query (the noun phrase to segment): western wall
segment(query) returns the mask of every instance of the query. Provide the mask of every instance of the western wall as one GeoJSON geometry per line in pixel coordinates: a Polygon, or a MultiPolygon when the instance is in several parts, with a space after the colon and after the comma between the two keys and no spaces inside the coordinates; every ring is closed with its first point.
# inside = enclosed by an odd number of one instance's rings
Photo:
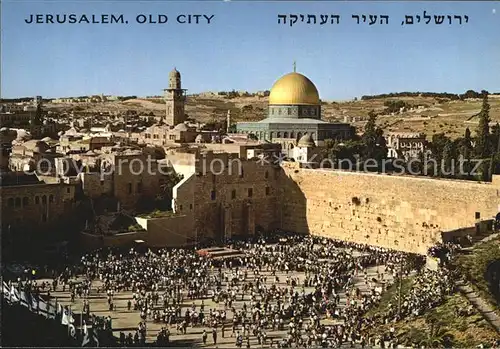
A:
{"type": "Polygon", "coordinates": [[[434,179],[421,177],[355,172],[298,168],[298,163],[284,163],[280,185],[281,193],[281,225],[284,230],[311,234],[423,254],[436,242],[441,240],[441,233],[456,229],[474,226],[478,219],[490,219],[498,212],[500,191],[500,176],[494,176],[492,183],[480,183],[471,181],[434,179]]]}

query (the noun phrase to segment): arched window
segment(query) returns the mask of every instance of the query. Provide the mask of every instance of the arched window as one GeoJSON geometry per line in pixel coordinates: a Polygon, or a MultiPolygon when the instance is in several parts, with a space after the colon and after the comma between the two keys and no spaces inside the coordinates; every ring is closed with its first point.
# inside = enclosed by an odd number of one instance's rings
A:
{"type": "Polygon", "coordinates": [[[49,197],[49,202],[52,203],[54,202],[54,197],[55,196],[51,195],[49,197]]]}
{"type": "Polygon", "coordinates": [[[35,199],[35,204],[39,204],[40,203],[40,199],[39,196],[36,196],[35,199]]]}
{"type": "Polygon", "coordinates": [[[291,132],[290,133],[290,138],[294,138],[295,135],[293,131],[291,132]]]}
{"type": "Polygon", "coordinates": [[[42,198],[42,204],[46,204],[47,203],[47,199],[46,195],[43,195],[42,198]]]}
{"type": "Polygon", "coordinates": [[[302,133],[300,132],[297,133],[297,137],[298,141],[302,136],[302,133]]]}
{"type": "Polygon", "coordinates": [[[281,138],[281,132],[277,132],[277,138],[281,138]]]}
{"type": "Polygon", "coordinates": [[[19,198],[15,198],[15,205],[16,207],[20,207],[21,205],[21,199],[19,198]]]}
{"type": "Polygon", "coordinates": [[[284,132],[283,137],[284,138],[288,138],[288,132],[284,132]]]}
{"type": "Polygon", "coordinates": [[[24,197],[23,200],[23,206],[28,206],[29,204],[29,199],[28,197],[24,197]]]}
{"type": "Polygon", "coordinates": [[[270,132],[270,139],[272,140],[274,137],[274,132],[270,132]]]}

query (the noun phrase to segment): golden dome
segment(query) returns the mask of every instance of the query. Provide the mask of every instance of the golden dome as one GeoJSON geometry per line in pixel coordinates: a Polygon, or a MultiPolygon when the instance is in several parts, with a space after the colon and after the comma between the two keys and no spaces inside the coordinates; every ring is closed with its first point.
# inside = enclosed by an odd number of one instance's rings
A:
{"type": "Polygon", "coordinates": [[[319,105],[320,103],[319,94],[317,89],[313,83],[305,76],[295,72],[293,72],[285,75],[275,82],[270,92],[269,101],[269,105],[319,105]]]}

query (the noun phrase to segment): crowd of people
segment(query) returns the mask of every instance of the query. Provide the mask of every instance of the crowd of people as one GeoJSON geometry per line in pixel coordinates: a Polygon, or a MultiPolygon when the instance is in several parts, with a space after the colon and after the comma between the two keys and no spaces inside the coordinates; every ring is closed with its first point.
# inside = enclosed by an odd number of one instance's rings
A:
{"type": "MultiPolygon", "coordinates": [[[[115,309],[114,302],[116,295],[126,292],[133,293],[126,308],[139,312],[141,320],[135,332],[120,332],[118,342],[123,346],[147,345],[148,321],[162,324],[156,338],[156,345],[165,346],[172,342],[174,335],[201,333],[199,342],[216,346],[220,338],[230,337],[237,347],[267,346],[280,348],[301,347],[337,347],[345,344],[396,346],[399,340],[392,331],[373,336],[370,330],[376,326],[419,315],[441,303],[454,289],[454,281],[445,267],[435,271],[424,270],[422,258],[382,248],[309,236],[282,234],[273,244],[263,239],[231,242],[231,247],[242,252],[245,256],[217,259],[208,257],[187,249],[161,249],[157,251],[140,252],[134,249],[123,251],[102,250],[84,255],[78,264],[66,267],[51,284],[29,285],[39,292],[54,290],[61,284],[70,290],[72,299],[79,297],[83,299],[85,312],[90,315],[91,311],[88,296],[99,295],[107,298],[110,312],[115,309]],[[401,299],[395,298],[391,301],[385,314],[376,316],[368,316],[368,311],[379,304],[382,292],[402,278],[411,274],[415,275],[413,286],[401,299]],[[84,279],[77,284],[71,284],[71,280],[77,276],[84,279]]],[[[112,327],[110,317],[105,326],[109,331],[112,327]]]]}

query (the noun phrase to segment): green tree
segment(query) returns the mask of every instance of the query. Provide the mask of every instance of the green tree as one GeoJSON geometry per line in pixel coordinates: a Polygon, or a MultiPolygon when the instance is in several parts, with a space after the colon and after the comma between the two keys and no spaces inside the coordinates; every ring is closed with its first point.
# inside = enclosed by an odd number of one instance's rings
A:
{"type": "Polygon", "coordinates": [[[425,333],[425,337],[418,344],[426,348],[450,348],[453,344],[453,336],[448,329],[439,324],[437,320],[434,316],[428,316],[425,321],[428,325],[429,331],[425,333]]]}
{"type": "Polygon", "coordinates": [[[163,210],[171,208],[171,203],[173,196],[173,187],[183,179],[183,175],[176,173],[173,169],[164,175],[163,181],[160,186],[160,190],[155,199],[156,203],[156,207],[163,210]]]}
{"type": "Polygon", "coordinates": [[[325,141],[325,151],[324,155],[330,159],[337,166],[343,169],[349,169],[349,164],[355,164],[359,155],[364,148],[363,142],[359,140],[348,140],[344,142],[329,139],[325,141]]]}
{"type": "Polygon", "coordinates": [[[464,137],[459,139],[458,150],[460,156],[462,156],[463,161],[463,169],[464,173],[462,174],[464,178],[470,178],[471,165],[470,160],[473,154],[473,150],[471,133],[469,128],[466,128],[465,132],[464,137]]]}
{"type": "Polygon", "coordinates": [[[490,141],[491,149],[490,151],[492,155],[489,173],[492,175],[498,173],[497,168],[499,167],[500,161],[500,126],[498,122],[492,128],[490,137],[490,141]]]}
{"type": "Polygon", "coordinates": [[[490,150],[491,150],[489,143],[490,139],[489,126],[490,118],[489,114],[490,106],[488,102],[488,94],[484,92],[483,96],[483,100],[481,112],[479,114],[479,124],[476,130],[476,135],[475,142],[476,140],[475,149],[475,153],[478,157],[483,159],[489,157],[491,154],[490,150]]]}
{"type": "Polygon", "coordinates": [[[377,117],[373,109],[368,114],[369,118],[368,121],[365,125],[364,132],[361,139],[363,143],[364,147],[362,153],[363,159],[374,159],[378,162],[387,157],[387,147],[385,139],[383,136],[383,130],[376,126],[376,119],[377,117]]]}
{"type": "Polygon", "coordinates": [[[445,148],[451,141],[444,133],[433,134],[429,147],[432,153],[432,157],[437,163],[437,167],[435,165],[433,169],[429,169],[429,174],[436,176],[441,176],[441,165],[445,148]]]}
{"type": "Polygon", "coordinates": [[[450,140],[448,140],[444,146],[442,154],[442,164],[440,170],[444,176],[449,177],[454,177],[457,169],[454,163],[457,158],[456,149],[455,143],[450,140]]]}

